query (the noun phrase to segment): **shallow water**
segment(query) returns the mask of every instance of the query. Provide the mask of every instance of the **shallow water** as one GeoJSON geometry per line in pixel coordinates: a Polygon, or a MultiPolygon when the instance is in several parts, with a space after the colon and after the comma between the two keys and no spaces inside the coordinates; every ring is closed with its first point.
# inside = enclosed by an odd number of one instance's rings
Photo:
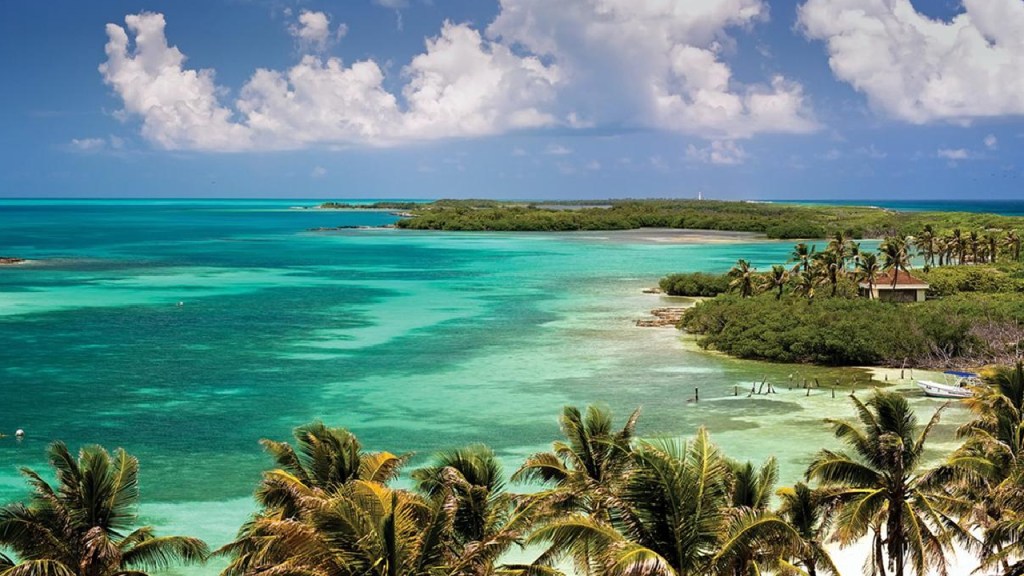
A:
{"type": "MultiPolygon", "coordinates": [[[[88,443],[124,447],[142,461],[143,519],[168,532],[189,533],[222,545],[252,509],[248,496],[269,461],[256,442],[263,437],[286,439],[292,428],[316,418],[354,430],[369,450],[416,451],[418,463],[437,450],[480,441],[496,449],[510,468],[557,437],[557,415],[564,404],[606,403],[621,417],[642,406],[642,435],[690,435],[703,424],[734,458],[779,457],[784,481],[795,481],[816,448],[832,443],[821,418],[850,414],[845,396],[855,376],[863,382],[867,373],[738,361],[691,350],[673,329],[636,328],[633,323],[653,308],[679,302],[640,292],[670,271],[724,271],[741,256],[761,267],[784,261],[791,243],[749,240],[709,244],[665,243],[638,234],[440,233],[383,230],[307,231],[322,226],[385,224],[395,219],[387,213],[289,210],[298,201],[62,201],[0,201],[0,254],[30,258],[34,264],[0,269],[0,433],[25,428],[26,440],[0,439],[0,504],[25,495],[16,466],[44,467],[44,446],[58,438],[74,447],[88,443]],[[787,390],[790,378],[817,378],[827,387],[840,378],[841,392],[787,390]],[[781,392],[771,397],[746,397],[751,384],[767,377],[781,392]],[[697,387],[702,401],[690,402],[697,387]]],[[[915,398],[925,411],[938,404],[915,398]]]]}

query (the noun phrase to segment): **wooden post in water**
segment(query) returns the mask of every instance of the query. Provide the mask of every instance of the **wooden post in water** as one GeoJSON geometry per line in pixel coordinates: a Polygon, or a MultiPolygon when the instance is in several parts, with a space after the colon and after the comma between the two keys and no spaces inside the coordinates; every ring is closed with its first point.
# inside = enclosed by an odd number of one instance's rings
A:
{"type": "Polygon", "coordinates": [[[694,400],[695,402],[699,402],[699,388],[695,388],[695,396],[694,400]]]}
{"type": "Polygon", "coordinates": [[[738,396],[738,385],[734,385],[734,396],[738,396]]]}
{"type": "Polygon", "coordinates": [[[835,388],[832,388],[831,393],[832,398],[834,399],[835,397],[835,388]]]}

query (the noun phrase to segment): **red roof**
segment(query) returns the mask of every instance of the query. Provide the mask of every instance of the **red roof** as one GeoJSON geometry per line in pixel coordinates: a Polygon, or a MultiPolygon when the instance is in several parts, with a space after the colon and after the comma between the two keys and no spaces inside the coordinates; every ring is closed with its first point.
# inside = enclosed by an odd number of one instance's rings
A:
{"type": "MultiPolygon", "coordinates": [[[[897,277],[896,289],[927,288],[929,283],[913,276],[907,272],[900,270],[897,277]]],[[[877,276],[874,283],[877,288],[887,288],[891,289],[893,285],[893,272],[887,272],[877,276]]],[[[869,286],[865,281],[859,284],[863,287],[869,286]]]]}

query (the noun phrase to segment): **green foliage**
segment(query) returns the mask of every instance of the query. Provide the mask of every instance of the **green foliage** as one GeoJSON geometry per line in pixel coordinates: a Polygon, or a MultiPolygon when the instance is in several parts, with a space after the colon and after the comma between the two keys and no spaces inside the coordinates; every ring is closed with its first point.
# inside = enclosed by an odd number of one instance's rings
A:
{"type": "Polygon", "coordinates": [[[765,294],[758,297],[745,299],[732,295],[725,295],[699,303],[684,314],[681,327],[692,333],[700,335],[699,344],[737,357],[782,362],[804,362],[831,365],[859,365],[900,364],[905,358],[922,363],[932,360],[981,356],[1000,352],[993,349],[998,343],[983,341],[973,333],[976,324],[993,320],[1012,323],[1024,321],[1024,297],[1015,295],[976,297],[955,297],[912,304],[899,304],[852,298],[819,298],[813,301],[797,297],[787,297],[780,300],[765,294]]]}
{"type": "Polygon", "coordinates": [[[199,539],[182,536],[156,536],[152,527],[136,527],[139,496],[138,461],[119,448],[111,454],[99,446],[83,447],[76,458],[63,443],[55,442],[48,450],[49,461],[55,472],[57,484],[53,486],[34,471],[26,468],[21,470],[32,490],[27,503],[10,503],[0,508],[0,550],[9,549],[18,556],[18,564],[0,552],[0,576],[144,576],[151,571],[161,571],[178,564],[203,563],[209,552],[207,545],[199,539]]]}
{"type": "Polygon", "coordinates": [[[965,292],[997,293],[1016,292],[1024,292],[1024,280],[1019,277],[1015,277],[1014,272],[1020,274],[1019,268],[1010,268],[987,265],[975,266],[947,266],[930,268],[928,272],[919,274],[921,278],[930,284],[929,293],[936,296],[945,296],[965,292]]]}
{"type": "Polygon", "coordinates": [[[695,273],[685,273],[673,274],[661,279],[659,283],[660,289],[668,295],[677,296],[706,297],[712,297],[729,291],[730,278],[726,275],[697,272],[695,273]]]}
{"type": "Polygon", "coordinates": [[[538,231],[617,230],[652,227],[739,231],[762,233],[771,238],[821,238],[845,231],[852,238],[915,234],[927,224],[940,231],[962,228],[1012,228],[1024,225],[1024,219],[987,214],[936,212],[899,212],[871,207],[837,206],[691,200],[626,200],[554,202],[536,204],[482,200],[443,200],[428,204],[402,205],[402,209],[411,211],[413,216],[398,222],[397,227],[412,229],[481,231],[538,231]]]}

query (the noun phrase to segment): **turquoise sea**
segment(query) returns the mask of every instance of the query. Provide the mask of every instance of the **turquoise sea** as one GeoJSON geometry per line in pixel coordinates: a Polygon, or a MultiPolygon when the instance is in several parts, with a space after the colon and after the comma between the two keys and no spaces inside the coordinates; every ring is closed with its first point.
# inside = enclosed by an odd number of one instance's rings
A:
{"type": "MultiPolygon", "coordinates": [[[[256,442],[261,438],[287,439],[292,428],[314,419],[355,430],[369,450],[415,451],[417,464],[437,450],[473,442],[491,444],[511,468],[527,454],[545,448],[558,435],[556,416],[565,404],[604,403],[621,415],[642,406],[641,433],[650,436],[684,436],[707,424],[715,440],[737,458],[779,457],[785,481],[794,481],[815,449],[833,443],[820,419],[850,413],[845,396],[855,376],[864,382],[867,372],[741,362],[693,350],[674,329],[637,328],[634,324],[654,307],[680,305],[680,301],[642,292],[668,271],[725,271],[741,256],[762,267],[785,260],[791,244],[749,238],[670,241],[654,232],[555,234],[533,233],[428,233],[388,229],[311,232],[310,228],[386,224],[395,219],[385,212],[294,210],[303,201],[54,201],[0,200],[0,254],[30,258],[32,264],[0,268],[0,433],[25,428],[26,439],[0,438],[0,504],[25,495],[17,466],[45,468],[44,449],[50,441],[124,447],[142,461],[143,518],[166,532],[189,533],[222,545],[252,509],[249,494],[269,461],[256,442]],[[838,395],[786,389],[790,374],[843,385],[838,395]],[[772,397],[732,396],[766,377],[781,391],[772,397]],[[702,401],[690,402],[697,387],[702,401]]],[[[938,404],[916,397],[914,403],[928,411],[938,404]]]]}

